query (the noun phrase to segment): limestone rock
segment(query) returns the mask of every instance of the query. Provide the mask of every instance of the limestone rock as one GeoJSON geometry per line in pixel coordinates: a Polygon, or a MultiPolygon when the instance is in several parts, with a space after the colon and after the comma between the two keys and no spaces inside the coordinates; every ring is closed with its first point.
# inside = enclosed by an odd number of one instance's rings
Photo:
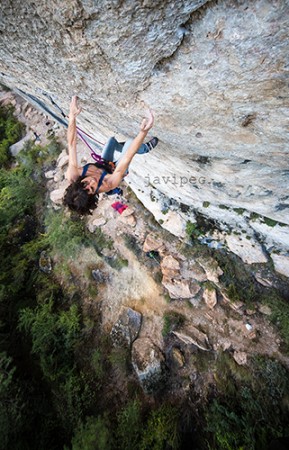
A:
{"type": "Polygon", "coordinates": [[[114,345],[121,346],[126,346],[130,347],[133,342],[137,339],[141,327],[142,319],[142,314],[128,307],[122,307],[119,317],[117,321],[114,325],[111,331],[111,337],[113,341],[114,345]]]}
{"type": "Polygon", "coordinates": [[[226,240],[229,250],[239,256],[244,262],[248,264],[259,263],[266,263],[268,259],[264,253],[260,244],[255,241],[253,243],[242,236],[228,235],[226,238],[226,240]]]}
{"type": "Polygon", "coordinates": [[[192,294],[190,290],[190,282],[187,280],[178,279],[170,278],[164,276],[162,280],[162,283],[164,287],[168,290],[169,294],[172,299],[176,299],[183,298],[183,299],[192,297],[192,294]]]}
{"type": "Polygon", "coordinates": [[[190,288],[191,296],[194,297],[200,292],[201,288],[201,286],[195,282],[190,282],[190,288]]]}
{"type": "Polygon", "coordinates": [[[288,255],[276,254],[271,254],[271,255],[274,265],[275,270],[282,275],[283,275],[289,278],[289,257],[288,255]]]}
{"type": "Polygon", "coordinates": [[[180,267],[179,261],[172,256],[173,255],[169,255],[164,257],[160,264],[163,276],[166,277],[171,278],[175,277],[179,275],[180,267]]]}
{"type": "Polygon", "coordinates": [[[52,270],[51,258],[50,257],[45,251],[42,251],[40,255],[39,262],[39,267],[42,272],[46,273],[50,273],[52,270]]]}
{"type": "Polygon", "coordinates": [[[50,200],[57,205],[61,205],[63,202],[63,198],[65,193],[66,187],[61,187],[61,188],[53,190],[54,191],[50,192],[50,200]]]}
{"type": "Polygon", "coordinates": [[[173,364],[174,365],[179,368],[182,368],[185,364],[185,359],[183,353],[177,347],[173,347],[171,352],[171,356],[173,364]]]}
{"type": "Polygon", "coordinates": [[[143,251],[146,253],[152,251],[158,251],[161,255],[165,249],[165,246],[163,242],[158,238],[154,237],[154,235],[150,234],[149,233],[146,237],[143,247],[143,251]]]}
{"type": "Polygon", "coordinates": [[[247,363],[247,354],[245,352],[239,351],[234,351],[233,356],[234,360],[236,361],[238,365],[246,365],[247,363]]]}
{"type": "Polygon", "coordinates": [[[94,217],[93,219],[88,222],[87,226],[90,232],[92,233],[99,227],[103,226],[106,222],[106,221],[105,217],[101,216],[97,216],[99,217],[94,217]]]}
{"type": "Polygon", "coordinates": [[[172,332],[183,344],[188,345],[194,345],[198,347],[198,348],[202,350],[207,351],[209,350],[209,344],[208,339],[205,333],[202,332],[195,327],[191,327],[190,330],[190,335],[185,334],[174,331],[172,332]]]}
{"type": "Polygon", "coordinates": [[[56,172],[53,179],[55,183],[59,183],[60,182],[64,179],[65,175],[62,170],[60,170],[56,171],[56,172]]]}
{"type": "Polygon", "coordinates": [[[254,278],[255,276],[256,281],[265,287],[272,287],[273,285],[273,280],[271,280],[271,277],[263,274],[262,271],[257,271],[259,272],[254,273],[254,278]]]}
{"type": "Polygon", "coordinates": [[[260,305],[259,308],[258,308],[261,313],[265,315],[270,316],[272,313],[272,311],[270,307],[266,305],[260,305]]]}
{"type": "Polygon", "coordinates": [[[207,306],[211,309],[213,309],[217,303],[217,299],[216,290],[214,289],[210,289],[206,288],[203,294],[203,298],[207,306]]]}
{"type": "MultiPolygon", "coordinates": [[[[84,0],[62,0],[29,2],[14,0],[1,2],[0,67],[0,81],[13,88],[20,88],[22,97],[64,120],[54,102],[67,114],[71,92],[79,92],[84,106],[82,113],[77,118],[79,125],[102,142],[116,131],[126,137],[134,135],[137,123],[142,114],[142,103],[152,105],[157,113],[154,131],[160,139],[158,146],[146,155],[137,155],[132,162],[127,180],[138,197],[164,227],[179,235],[184,232],[186,220],[193,221],[194,211],[205,215],[209,220],[234,229],[251,227],[247,237],[251,237],[255,215],[288,224],[288,206],[286,178],[288,134],[287,126],[288,108],[286,79],[288,62],[287,1],[219,2],[200,0],[170,2],[141,0],[117,2],[84,0]],[[202,6],[200,15],[193,13],[202,6]]],[[[283,230],[273,236],[271,222],[262,229],[262,239],[266,244],[272,237],[279,242],[281,250],[289,249],[288,238],[283,230]]],[[[246,253],[234,243],[234,249],[251,261],[250,249],[246,253]]],[[[253,261],[265,259],[261,252],[254,253],[252,248],[253,261]]]]}
{"type": "Polygon", "coordinates": [[[176,236],[178,236],[182,237],[185,235],[186,219],[182,218],[180,214],[175,211],[168,211],[170,212],[166,215],[163,223],[162,226],[172,234],[176,236]]]}
{"type": "Polygon", "coordinates": [[[224,351],[231,349],[232,345],[232,343],[229,339],[225,338],[223,338],[220,343],[218,343],[217,348],[213,348],[218,351],[219,345],[223,350],[224,351]]]}
{"type": "Polygon", "coordinates": [[[256,309],[254,309],[246,308],[246,311],[245,311],[247,315],[252,316],[256,313],[256,309]]]}
{"type": "Polygon", "coordinates": [[[66,150],[63,150],[59,156],[57,160],[57,167],[61,169],[68,164],[68,159],[69,161],[68,153],[67,155],[66,150]]]}
{"type": "Polygon", "coordinates": [[[184,278],[188,278],[196,280],[202,282],[207,280],[207,276],[204,270],[197,262],[193,261],[183,265],[181,269],[181,276],[184,278]]]}
{"type": "Polygon", "coordinates": [[[51,171],[47,171],[45,174],[45,178],[49,179],[53,179],[55,175],[55,170],[49,170],[51,171]]]}
{"type": "Polygon", "coordinates": [[[137,222],[135,216],[132,214],[124,217],[122,213],[119,218],[119,220],[123,223],[132,227],[135,227],[137,222]]]}
{"type": "Polygon", "coordinates": [[[143,388],[146,393],[151,393],[158,390],[162,387],[164,374],[164,356],[158,347],[148,338],[139,338],[132,344],[132,353],[131,358],[133,367],[143,388]]]}
{"type": "Polygon", "coordinates": [[[14,144],[9,147],[9,150],[12,156],[16,156],[23,148],[26,142],[27,142],[34,139],[32,138],[34,137],[32,132],[28,132],[26,136],[21,139],[21,140],[14,144]]]}
{"type": "Polygon", "coordinates": [[[197,261],[204,270],[206,274],[208,280],[217,283],[219,282],[219,278],[223,273],[222,269],[218,266],[217,262],[212,258],[208,258],[206,259],[201,257],[197,259],[197,261]]]}
{"type": "Polygon", "coordinates": [[[134,215],[135,209],[130,206],[129,206],[122,212],[121,217],[126,217],[132,215],[133,213],[134,215]]]}
{"type": "Polygon", "coordinates": [[[225,291],[221,291],[222,300],[223,300],[225,304],[227,304],[234,310],[240,313],[242,312],[242,308],[244,307],[244,303],[240,301],[236,300],[231,300],[225,291]]]}
{"type": "Polygon", "coordinates": [[[98,283],[105,283],[107,280],[107,276],[99,269],[93,269],[91,273],[94,280],[98,283]]]}

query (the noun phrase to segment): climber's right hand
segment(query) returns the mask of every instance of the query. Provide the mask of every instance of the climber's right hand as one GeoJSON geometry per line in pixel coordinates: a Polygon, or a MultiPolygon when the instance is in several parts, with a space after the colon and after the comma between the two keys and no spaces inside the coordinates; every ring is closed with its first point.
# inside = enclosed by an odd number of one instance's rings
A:
{"type": "Polygon", "coordinates": [[[82,110],[82,108],[78,106],[78,98],[77,96],[73,96],[71,100],[70,107],[69,115],[76,117],[82,110]]]}

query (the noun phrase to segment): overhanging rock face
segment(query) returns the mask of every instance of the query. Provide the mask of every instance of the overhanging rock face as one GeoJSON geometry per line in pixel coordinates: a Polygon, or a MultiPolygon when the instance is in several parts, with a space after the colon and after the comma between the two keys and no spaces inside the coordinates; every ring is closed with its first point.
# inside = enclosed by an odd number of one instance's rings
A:
{"type": "Polygon", "coordinates": [[[83,127],[103,141],[112,134],[124,137],[133,136],[137,131],[144,104],[150,105],[155,111],[156,121],[153,133],[161,139],[158,147],[149,155],[136,157],[130,173],[131,186],[143,202],[165,226],[177,234],[183,234],[185,221],[197,212],[222,224],[243,228],[249,235],[262,237],[268,250],[272,248],[286,254],[289,246],[288,229],[283,224],[289,224],[288,164],[288,120],[289,114],[288,91],[288,46],[289,2],[283,0],[229,1],[168,1],[136,0],[132,1],[54,0],[49,2],[13,1],[3,0],[1,4],[0,37],[1,81],[7,85],[33,95],[53,110],[51,98],[67,112],[70,96],[77,93],[82,101],[84,111],[79,119],[83,127]]]}

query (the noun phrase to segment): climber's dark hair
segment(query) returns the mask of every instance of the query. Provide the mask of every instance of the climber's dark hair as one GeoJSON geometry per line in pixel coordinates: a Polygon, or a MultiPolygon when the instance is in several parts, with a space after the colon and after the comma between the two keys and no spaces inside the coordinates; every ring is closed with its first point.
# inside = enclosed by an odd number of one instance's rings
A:
{"type": "Polygon", "coordinates": [[[78,213],[81,215],[91,214],[91,211],[97,207],[98,203],[98,194],[89,194],[87,190],[85,190],[82,181],[84,177],[80,177],[75,181],[69,185],[65,192],[65,195],[63,200],[63,204],[69,208],[69,209],[78,213]]]}

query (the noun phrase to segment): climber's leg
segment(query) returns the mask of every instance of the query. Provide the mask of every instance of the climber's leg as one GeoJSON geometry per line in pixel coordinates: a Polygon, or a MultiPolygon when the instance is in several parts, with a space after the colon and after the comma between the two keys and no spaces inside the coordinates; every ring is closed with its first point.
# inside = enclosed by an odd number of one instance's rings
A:
{"type": "MultiPolygon", "coordinates": [[[[146,143],[143,143],[139,148],[137,152],[137,154],[146,154],[156,146],[158,142],[158,138],[155,137],[146,143]]],[[[128,139],[123,146],[121,156],[122,156],[125,154],[133,140],[134,139],[128,139]]]]}
{"type": "Polygon", "coordinates": [[[114,137],[111,137],[107,142],[104,147],[101,155],[103,159],[107,160],[108,161],[114,161],[114,153],[115,151],[120,152],[122,152],[123,148],[123,143],[119,143],[114,137]]]}
{"type": "MultiPolygon", "coordinates": [[[[142,144],[139,148],[137,152],[137,154],[146,154],[156,146],[158,142],[158,138],[154,137],[147,143],[142,144]]],[[[116,164],[117,165],[123,156],[127,151],[129,147],[133,140],[134,139],[128,139],[123,146],[122,149],[120,157],[117,161],[116,164]]],[[[128,170],[127,169],[126,174],[128,174],[128,170]]]]}

